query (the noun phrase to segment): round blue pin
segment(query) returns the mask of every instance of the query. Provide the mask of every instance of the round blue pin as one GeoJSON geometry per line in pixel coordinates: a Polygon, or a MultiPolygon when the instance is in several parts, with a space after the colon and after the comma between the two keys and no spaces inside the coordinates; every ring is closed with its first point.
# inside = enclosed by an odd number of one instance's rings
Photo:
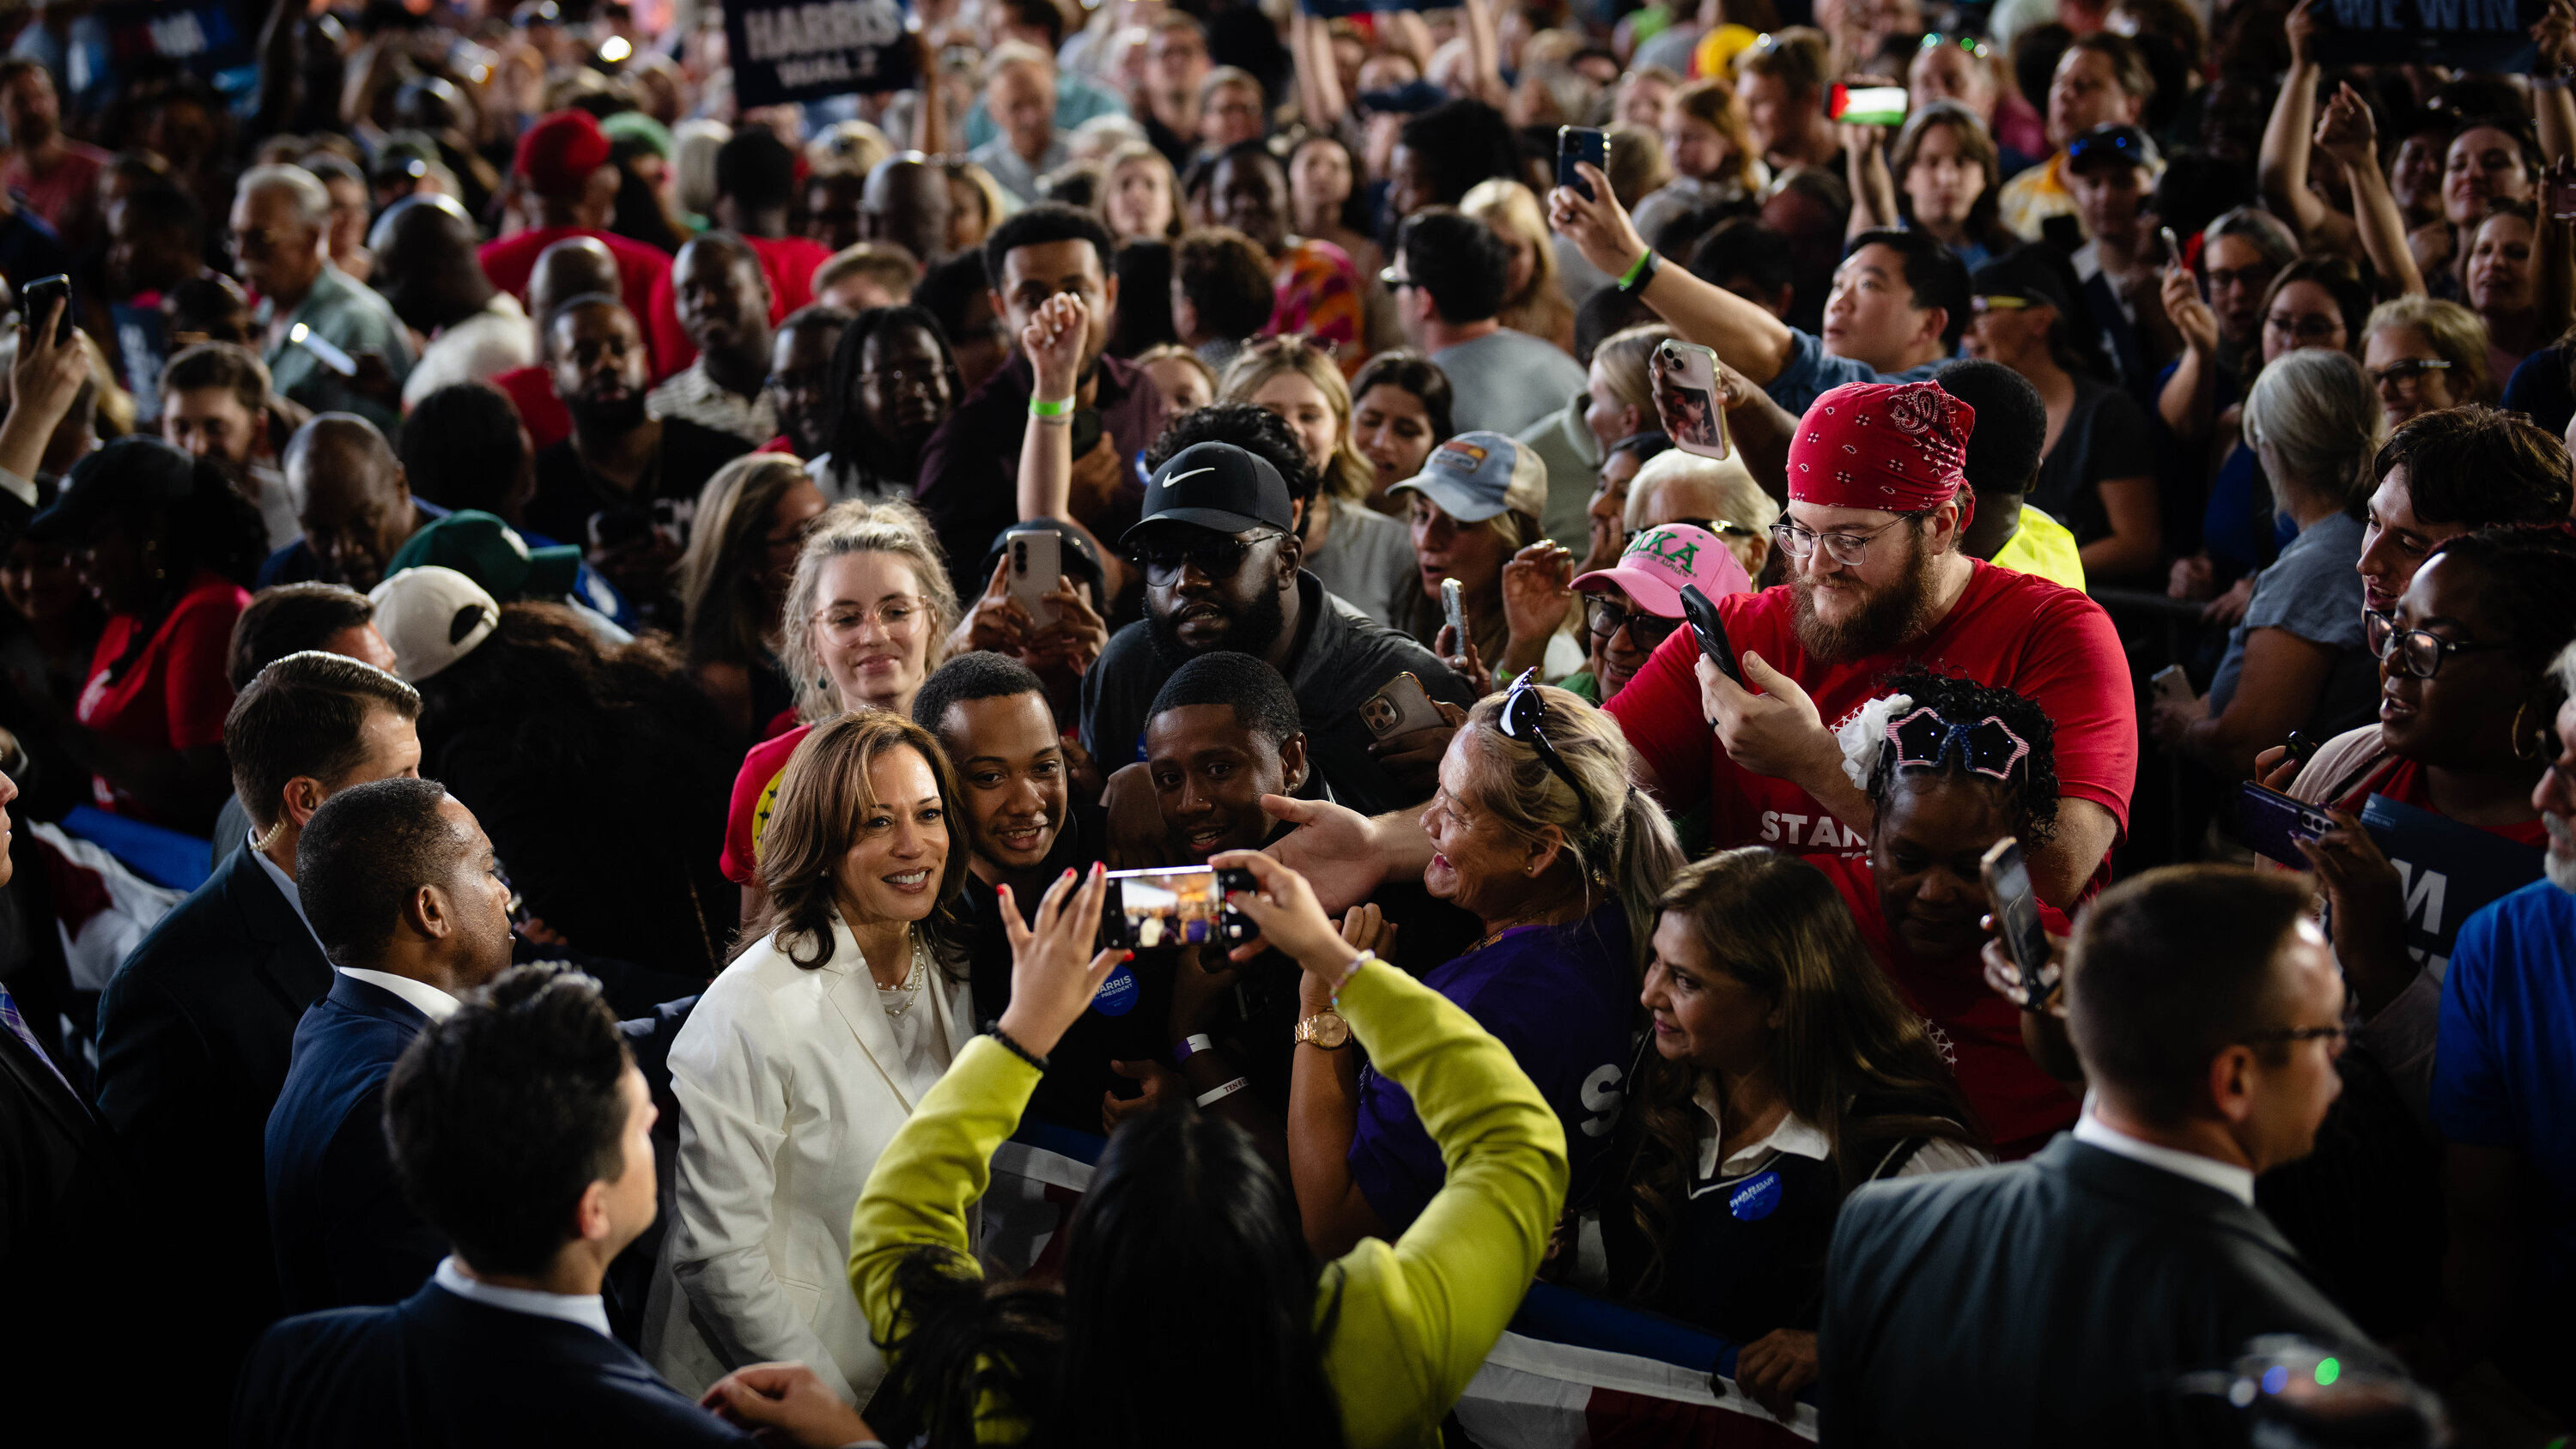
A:
{"type": "Polygon", "coordinates": [[[1764,1171],[1733,1190],[1729,1198],[1729,1210],[1736,1219],[1743,1221],[1757,1221],[1770,1215],[1779,1206],[1782,1196],[1781,1181],[1776,1171],[1764,1171]]]}
{"type": "Polygon", "coordinates": [[[1095,994],[1091,1009],[1107,1016],[1123,1016],[1134,1009],[1141,997],[1139,983],[1127,964],[1121,963],[1104,981],[1095,994]]]}

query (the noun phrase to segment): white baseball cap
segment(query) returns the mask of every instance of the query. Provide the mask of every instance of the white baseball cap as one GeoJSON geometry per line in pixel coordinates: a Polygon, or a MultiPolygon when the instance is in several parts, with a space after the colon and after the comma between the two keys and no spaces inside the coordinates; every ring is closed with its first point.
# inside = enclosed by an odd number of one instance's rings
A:
{"type": "Polygon", "coordinates": [[[499,607],[493,597],[471,578],[449,567],[430,565],[406,569],[382,581],[369,595],[376,608],[375,624],[395,654],[398,675],[413,685],[434,676],[474,650],[497,626],[499,607]]]}

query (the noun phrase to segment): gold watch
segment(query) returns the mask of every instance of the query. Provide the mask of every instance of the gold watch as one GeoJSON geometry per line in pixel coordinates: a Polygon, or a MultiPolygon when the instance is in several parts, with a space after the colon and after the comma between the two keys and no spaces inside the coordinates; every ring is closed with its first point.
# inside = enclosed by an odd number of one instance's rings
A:
{"type": "Polygon", "coordinates": [[[1295,1041],[1301,1044],[1311,1044],[1326,1050],[1339,1049],[1349,1044],[1352,1038],[1349,1022],[1336,1011],[1328,1010],[1301,1020],[1296,1028],[1295,1041]]]}

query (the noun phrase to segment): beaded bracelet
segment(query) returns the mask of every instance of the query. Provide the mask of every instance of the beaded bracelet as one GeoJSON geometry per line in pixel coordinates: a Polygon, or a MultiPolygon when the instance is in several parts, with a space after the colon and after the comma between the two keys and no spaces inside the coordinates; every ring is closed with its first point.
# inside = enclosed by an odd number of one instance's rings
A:
{"type": "Polygon", "coordinates": [[[985,1033],[1025,1062],[1042,1073],[1049,1069],[1048,1057],[1033,1053],[1003,1030],[997,1019],[986,1021],[983,1029],[985,1033]]]}

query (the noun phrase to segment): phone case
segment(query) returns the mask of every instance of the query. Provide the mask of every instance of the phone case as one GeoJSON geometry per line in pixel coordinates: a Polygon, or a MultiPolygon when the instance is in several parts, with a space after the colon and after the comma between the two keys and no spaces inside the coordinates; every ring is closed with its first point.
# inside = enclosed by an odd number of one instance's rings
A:
{"type": "Polygon", "coordinates": [[[2016,840],[2008,836],[1990,847],[1980,863],[1991,910],[2001,937],[2013,957],[2026,989],[2034,993],[2033,1006],[2042,1004],[2042,983],[2050,952],[2024,859],[2016,840]]]}
{"type": "Polygon", "coordinates": [[[2336,827],[2332,819],[2316,807],[2249,781],[2243,784],[2237,811],[2238,838],[2247,848],[2267,858],[2299,870],[2310,870],[2311,864],[2295,845],[2296,840],[2311,840],[2336,827]]]}
{"type": "Polygon", "coordinates": [[[1417,677],[1409,671],[1400,674],[1363,703],[1359,711],[1362,722],[1374,738],[1384,739],[1394,735],[1442,725],[1445,721],[1417,677]]]}
{"type": "Polygon", "coordinates": [[[1712,602],[1694,585],[1685,584],[1680,588],[1680,597],[1685,615],[1706,657],[1739,686],[1744,685],[1743,677],[1722,622],[1712,602]]]}
{"type": "Polygon", "coordinates": [[[1732,452],[1725,414],[1716,383],[1717,358],[1713,350],[1700,345],[1667,340],[1657,347],[1662,373],[1654,381],[1659,419],[1676,446],[1687,452],[1721,461],[1732,452]]]}
{"type": "Polygon", "coordinates": [[[1042,628],[1057,622],[1060,608],[1046,596],[1054,592],[1062,575],[1061,556],[1061,536],[1051,530],[1035,529],[1008,534],[1009,561],[1008,588],[1010,596],[1018,600],[1036,625],[1042,628]]]}
{"type": "Polygon", "coordinates": [[[1444,622],[1457,633],[1454,645],[1462,654],[1470,641],[1463,609],[1463,585],[1456,578],[1445,578],[1441,586],[1444,622]]]}
{"type": "Polygon", "coordinates": [[[1596,128],[1564,126],[1559,129],[1556,168],[1556,185],[1575,189],[1589,201],[1594,195],[1591,185],[1575,169],[1578,163],[1588,163],[1607,174],[1608,152],[1606,132],[1596,128]]]}

